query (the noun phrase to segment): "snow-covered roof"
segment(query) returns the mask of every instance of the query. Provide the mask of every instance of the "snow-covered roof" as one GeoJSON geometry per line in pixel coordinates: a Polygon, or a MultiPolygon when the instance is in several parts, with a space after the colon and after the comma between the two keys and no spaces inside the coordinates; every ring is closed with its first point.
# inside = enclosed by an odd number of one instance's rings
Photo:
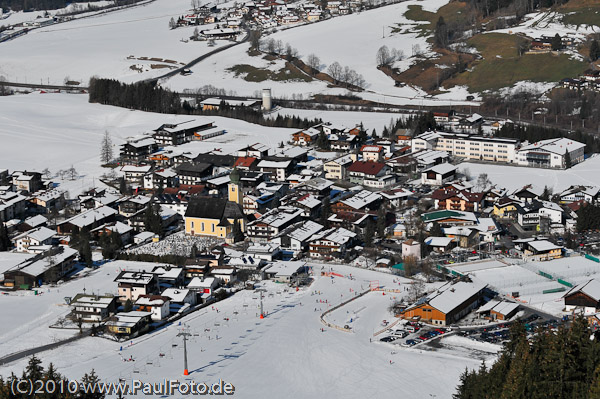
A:
{"type": "Polygon", "coordinates": [[[543,150],[549,152],[561,155],[564,155],[566,151],[572,152],[580,149],[586,146],[585,144],[566,138],[557,138],[553,139],[549,139],[540,141],[523,147],[519,151],[543,150]]]}
{"type": "Polygon", "coordinates": [[[252,224],[259,223],[264,223],[271,226],[275,227],[279,227],[284,225],[302,214],[304,210],[294,207],[287,206],[283,206],[278,208],[273,209],[266,213],[252,224]]]}
{"type": "Polygon", "coordinates": [[[320,224],[310,220],[296,225],[290,226],[290,230],[291,230],[288,234],[290,238],[295,239],[301,242],[305,241],[315,234],[322,230],[325,227],[320,224]]]}
{"type": "Polygon", "coordinates": [[[300,269],[306,266],[306,263],[301,261],[279,261],[270,266],[268,266],[264,269],[267,273],[271,274],[275,274],[276,277],[289,276],[293,275],[295,273],[300,269]]]}
{"type": "Polygon", "coordinates": [[[25,238],[29,238],[38,242],[42,242],[51,238],[57,233],[53,230],[49,229],[45,227],[40,227],[33,229],[23,233],[14,238],[15,241],[25,238]]]}
{"type": "Polygon", "coordinates": [[[458,307],[485,288],[488,284],[481,282],[472,282],[472,283],[460,281],[453,284],[450,283],[443,286],[434,293],[428,296],[428,303],[433,307],[446,314],[458,307]]]}
{"type": "MultiPolygon", "coordinates": [[[[52,266],[49,258],[43,258],[41,259],[21,268],[17,269],[32,276],[39,276],[47,270],[52,266]]],[[[54,264],[58,264],[64,261],[70,257],[75,256],[78,252],[77,250],[65,246],[61,246],[62,252],[55,254],[52,258],[54,264]]]]}
{"type": "Polygon", "coordinates": [[[164,296],[168,297],[174,302],[179,303],[184,302],[185,298],[188,296],[191,291],[189,289],[173,288],[168,288],[163,291],[161,295],[164,296]]]}
{"type": "Polygon", "coordinates": [[[202,279],[198,277],[194,277],[187,286],[187,288],[191,289],[206,288],[212,288],[216,283],[216,279],[213,277],[208,277],[203,280],[202,279]]]}
{"type": "Polygon", "coordinates": [[[153,166],[147,165],[138,166],[132,165],[126,165],[121,168],[121,172],[128,173],[146,173],[150,171],[152,167],[153,166]]]}
{"type": "Polygon", "coordinates": [[[142,295],[136,300],[135,304],[137,305],[150,306],[161,306],[170,301],[170,298],[164,296],[154,295],[142,295]]]}
{"type": "Polygon", "coordinates": [[[291,161],[287,160],[277,161],[273,161],[261,160],[258,165],[258,168],[286,168],[290,165],[291,161]]]}
{"type": "Polygon", "coordinates": [[[115,299],[115,297],[109,296],[82,295],[78,295],[70,302],[70,306],[83,306],[102,309],[107,308],[115,299]]]}
{"type": "Polygon", "coordinates": [[[457,167],[449,163],[444,163],[436,165],[435,165],[431,167],[424,170],[422,172],[426,172],[430,171],[439,174],[443,175],[452,172],[456,171],[457,167]]]}
{"type": "Polygon", "coordinates": [[[105,206],[84,212],[69,219],[62,223],[70,223],[80,228],[92,225],[95,221],[103,219],[113,215],[117,214],[118,212],[112,208],[105,206]]]}
{"type": "Polygon", "coordinates": [[[362,190],[351,197],[347,199],[341,201],[342,203],[351,207],[355,209],[361,209],[366,206],[380,199],[381,199],[381,195],[377,193],[368,191],[366,190],[362,190]]]}
{"type": "Polygon", "coordinates": [[[564,248],[562,246],[558,246],[549,241],[545,240],[539,240],[535,241],[532,241],[527,244],[537,252],[549,251],[551,250],[560,249],[564,248]]]}
{"type": "Polygon", "coordinates": [[[453,240],[453,238],[447,237],[430,237],[425,240],[426,244],[431,246],[440,247],[445,247],[449,245],[453,240]]]}
{"type": "Polygon", "coordinates": [[[577,292],[581,292],[588,296],[596,301],[600,301],[600,280],[592,279],[582,284],[580,284],[574,287],[563,296],[563,298],[571,295],[577,292]]]}
{"type": "Polygon", "coordinates": [[[24,223],[32,227],[37,227],[40,225],[47,223],[48,220],[42,215],[36,215],[25,219],[24,223]]]}
{"type": "Polygon", "coordinates": [[[124,271],[120,273],[114,281],[118,283],[129,284],[139,284],[146,285],[150,283],[154,278],[154,274],[150,273],[142,272],[128,271],[124,271]]]}

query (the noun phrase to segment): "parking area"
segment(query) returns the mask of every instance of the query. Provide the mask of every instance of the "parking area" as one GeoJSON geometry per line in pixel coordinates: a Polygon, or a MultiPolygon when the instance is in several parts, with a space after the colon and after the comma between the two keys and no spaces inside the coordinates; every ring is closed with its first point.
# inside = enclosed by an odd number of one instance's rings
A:
{"type": "Polygon", "coordinates": [[[410,347],[429,340],[436,337],[441,336],[451,331],[451,328],[441,327],[438,328],[426,325],[422,323],[414,321],[402,321],[386,332],[386,335],[379,339],[380,342],[384,342],[398,344],[406,347],[410,347]]]}

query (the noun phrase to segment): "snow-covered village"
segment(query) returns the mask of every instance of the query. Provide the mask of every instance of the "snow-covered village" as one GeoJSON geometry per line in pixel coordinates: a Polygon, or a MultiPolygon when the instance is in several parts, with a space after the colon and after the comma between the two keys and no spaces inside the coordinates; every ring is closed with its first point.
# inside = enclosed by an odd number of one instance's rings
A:
{"type": "Polygon", "coordinates": [[[0,398],[118,398],[223,395],[244,398],[507,398],[555,398],[600,399],[600,5],[596,0],[469,1],[443,0],[105,0],[82,2],[59,0],[0,0],[0,317],[0,398]]]}

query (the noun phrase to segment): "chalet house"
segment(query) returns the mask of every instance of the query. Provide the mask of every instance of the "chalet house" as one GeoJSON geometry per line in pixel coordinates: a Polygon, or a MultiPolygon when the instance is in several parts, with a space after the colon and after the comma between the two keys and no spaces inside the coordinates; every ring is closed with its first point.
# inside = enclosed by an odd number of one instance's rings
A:
{"type": "Polygon", "coordinates": [[[311,127],[311,128],[297,132],[292,134],[292,141],[294,145],[304,146],[308,146],[314,144],[321,132],[315,128],[311,127]]]}
{"type": "Polygon", "coordinates": [[[570,312],[574,312],[578,310],[582,310],[584,315],[590,315],[598,312],[600,308],[600,280],[592,279],[574,287],[566,293],[563,297],[565,305],[565,311],[570,312]]]}
{"type": "Polygon", "coordinates": [[[341,228],[333,228],[319,232],[309,239],[309,254],[311,258],[323,258],[327,259],[336,258],[340,259],[344,257],[347,251],[353,244],[357,234],[350,231],[340,227],[341,228]]]}
{"type": "Polygon", "coordinates": [[[516,190],[511,196],[522,202],[526,203],[530,203],[534,200],[539,198],[543,193],[543,190],[539,187],[529,184],[520,189],[516,190]]]}
{"type": "Polygon", "coordinates": [[[575,202],[583,200],[583,201],[594,204],[598,201],[598,199],[600,192],[600,187],[596,186],[591,186],[577,185],[575,186],[571,186],[559,194],[560,202],[566,204],[575,202]]]}
{"type": "Polygon", "coordinates": [[[238,149],[238,154],[237,152],[238,157],[253,157],[258,159],[262,159],[264,157],[268,156],[269,154],[270,147],[260,143],[255,143],[239,150],[238,149]]]}
{"type": "Polygon", "coordinates": [[[256,170],[259,162],[258,158],[252,157],[238,157],[234,164],[234,167],[240,170],[256,170]]]}
{"type": "Polygon", "coordinates": [[[80,230],[84,228],[92,229],[106,223],[114,222],[118,212],[112,208],[105,206],[98,208],[89,210],[81,213],[57,225],[57,230],[59,234],[71,234],[73,229],[77,228],[80,230]]]}
{"type": "Polygon", "coordinates": [[[454,238],[448,237],[429,237],[425,239],[424,243],[434,251],[441,253],[445,253],[449,251],[456,246],[456,242],[454,238]]]}
{"type": "Polygon", "coordinates": [[[184,269],[179,267],[175,267],[168,265],[164,266],[158,266],[153,268],[152,271],[158,278],[160,285],[166,287],[179,287],[183,286],[185,277],[184,269]]]}
{"type": "Polygon", "coordinates": [[[523,252],[523,258],[530,260],[547,260],[556,259],[562,257],[563,250],[563,246],[558,246],[549,241],[545,240],[536,240],[534,241],[530,241],[525,243],[525,248],[523,252]]]}
{"type": "Polygon", "coordinates": [[[118,208],[119,214],[125,217],[129,217],[135,214],[141,210],[145,210],[151,202],[153,200],[149,197],[144,196],[140,195],[136,195],[125,199],[120,202],[118,208]]]}
{"type": "Polygon", "coordinates": [[[237,270],[235,267],[227,266],[219,266],[211,269],[210,274],[216,279],[220,282],[224,284],[232,283],[237,281],[237,270]]]}
{"type": "Polygon", "coordinates": [[[133,228],[126,224],[118,221],[117,222],[107,223],[89,231],[94,239],[99,239],[100,236],[105,235],[117,234],[123,244],[127,244],[131,241],[131,237],[133,230],[133,228]]]}
{"type": "Polygon", "coordinates": [[[254,242],[267,242],[278,234],[284,229],[290,225],[300,220],[302,216],[303,210],[298,208],[286,206],[283,206],[269,211],[256,220],[249,223],[247,229],[247,237],[254,242]]]}
{"type": "Polygon", "coordinates": [[[308,268],[305,262],[299,261],[280,261],[265,268],[262,273],[265,278],[273,280],[275,282],[286,284],[293,284],[293,283],[308,277],[308,268]]]}
{"type": "Polygon", "coordinates": [[[174,288],[168,288],[163,291],[161,295],[169,298],[171,303],[171,308],[176,311],[184,307],[193,306],[197,304],[197,299],[196,292],[190,289],[174,288]]]}
{"type": "Polygon", "coordinates": [[[106,324],[105,324],[108,331],[118,337],[125,337],[132,338],[144,333],[150,328],[152,312],[132,311],[130,312],[122,312],[112,316],[106,324]]]}
{"type": "Polygon", "coordinates": [[[394,189],[388,190],[380,192],[380,194],[386,202],[395,207],[399,207],[410,199],[415,198],[415,194],[411,191],[407,189],[403,188],[396,188],[394,189]]]}
{"type": "Polygon", "coordinates": [[[517,219],[517,209],[524,203],[514,198],[508,197],[502,197],[494,204],[493,215],[499,218],[506,218],[517,219]]]}
{"type": "Polygon", "coordinates": [[[384,156],[384,150],[382,146],[378,145],[363,145],[360,150],[364,161],[373,162],[379,162],[383,160],[384,156]]]}
{"type": "Polygon", "coordinates": [[[185,214],[185,230],[187,235],[201,235],[212,236],[220,238],[225,238],[233,231],[233,227],[236,222],[240,224],[241,231],[245,231],[246,221],[242,208],[238,203],[219,198],[207,197],[198,197],[191,200],[185,214]]]}
{"type": "Polygon", "coordinates": [[[333,201],[331,208],[332,212],[342,218],[351,218],[351,215],[356,214],[363,215],[371,212],[375,213],[381,203],[382,197],[380,194],[364,190],[354,193],[350,193],[351,195],[333,201]]]}
{"type": "Polygon", "coordinates": [[[201,131],[213,128],[214,122],[200,119],[198,119],[176,124],[162,124],[159,128],[154,130],[155,133],[152,136],[157,143],[164,146],[177,146],[192,141],[197,133],[201,132],[201,131]]]}
{"type": "Polygon", "coordinates": [[[13,238],[12,240],[15,244],[17,252],[37,252],[34,248],[29,249],[32,247],[36,247],[50,245],[52,244],[53,238],[57,233],[53,230],[49,229],[45,227],[39,227],[21,234],[13,238]]]}
{"type": "Polygon", "coordinates": [[[354,150],[358,148],[359,144],[358,136],[354,135],[342,134],[329,134],[328,138],[330,145],[331,150],[342,152],[349,152],[354,150]]]}
{"type": "Polygon", "coordinates": [[[410,240],[403,241],[401,246],[402,252],[402,258],[412,257],[417,260],[421,260],[421,244],[417,241],[412,239],[408,239],[410,240]]]}
{"type": "Polygon", "coordinates": [[[470,212],[451,210],[440,210],[427,213],[421,215],[422,220],[426,223],[432,223],[436,222],[443,226],[462,226],[476,224],[478,220],[477,216],[474,213],[470,212]]]}
{"type": "Polygon", "coordinates": [[[54,210],[58,211],[64,208],[65,202],[64,191],[56,189],[52,189],[44,191],[39,191],[33,194],[29,199],[30,207],[30,211],[41,214],[50,212],[54,210]]]}
{"type": "Polygon", "coordinates": [[[259,162],[258,167],[261,172],[266,173],[270,173],[274,180],[279,181],[285,181],[287,176],[292,172],[295,167],[295,163],[291,160],[286,158],[268,157],[269,159],[264,159],[259,162]]]}
{"type": "Polygon", "coordinates": [[[432,198],[434,201],[434,205],[436,209],[458,210],[472,212],[480,212],[483,201],[484,193],[473,193],[468,190],[459,190],[451,186],[450,187],[442,188],[437,190],[432,194],[432,198]]]}
{"type": "Polygon", "coordinates": [[[133,301],[136,301],[140,295],[147,295],[157,293],[159,290],[158,278],[155,274],[147,272],[121,271],[121,273],[113,280],[118,283],[118,296],[124,300],[129,299],[133,301]]]}
{"type": "Polygon", "coordinates": [[[334,183],[326,179],[320,177],[316,177],[304,182],[300,184],[295,187],[295,191],[300,193],[307,194],[311,194],[318,197],[328,196],[334,183]]]}
{"type": "Polygon", "coordinates": [[[457,120],[456,113],[454,110],[449,110],[445,111],[441,111],[435,112],[433,114],[435,122],[439,124],[446,124],[457,120]]]}
{"type": "Polygon", "coordinates": [[[139,165],[145,163],[149,156],[158,150],[158,145],[154,139],[154,138],[147,136],[142,136],[130,140],[121,146],[120,155],[121,163],[127,165],[139,165]]]}
{"type": "Polygon", "coordinates": [[[440,186],[447,182],[455,179],[457,167],[449,163],[444,163],[433,166],[422,171],[421,176],[421,183],[425,185],[429,185],[440,186]]]}
{"type": "Polygon", "coordinates": [[[215,259],[196,259],[190,260],[189,258],[184,266],[184,271],[185,279],[189,280],[195,277],[203,278],[204,276],[208,275],[209,271],[211,265],[215,265],[219,262],[215,259]]]}
{"type": "Polygon", "coordinates": [[[525,228],[539,225],[542,219],[546,219],[551,223],[557,223],[562,224],[564,212],[562,208],[557,204],[547,201],[543,201],[533,200],[532,202],[521,205],[516,205],[517,220],[520,225],[525,228]]]}
{"type": "Polygon", "coordinates": [[[202,183],[208,177],[212,175],[213,171],[212,164],[206,163],[184,163],[176,167],[176,172],[180,183],[186,185],[198,185],[202,183]]]}
{"type": "Polygon", "coordinates": [[[126,165],[121,168],[121,170],[124,174],[125,180],[127,183],[137,187],[143,187],[144,181],[144,176],[150,172],[153,166],[147,165],[138,166],[136,165],[126,165]]]}
{"type": "Polygon", "coordinates": [[[207,277],[203,279],[195,277],[188,283],[187,288],[196,292],[200,297],[204,294],[208,294],[208,296],[213,295],[215,289],[219,286],[219,282],[217,278],[213,277],[207,277]]]}
{"type": "MultiPolygon", "coordinates": [[[[158,206],[158,213],[161,218],[161,223],[164,229],[178,221],[180,217],[176,212],[170,208],[162,206],[158,206]]],[[[142,231],[146,229],[146,220],[145,216],[146,212],[146,209],[142,209],[137,212],[131,216],[127,217],[127,224],[131,227],[137,232],[142,231]]]]}
{"type": "Polygon", "coordinates": [[[170,312],[170,298],[160,295],[140,295],[135,302],[135,304],[137,311],[146,312],[151,313],[151,319],[155,321],[160,321],[165,319],[169,316],[170,312]]]}
{"type": "Polygon", "coordinates": [[[282,200],[282,205],[289,205],[303,210],[302,216],[309,219],[315,219],[318,215],[321,208],[322,202],[319,198],[312,194],[295,193],[290,196],[286,197],[282,200]]]}
{"type": "Polygon", "coordinates": [[[23,232],[31,230],[40,227],[47,227],[48,222],[47,218],[41,215],[35,215],[37,216],[32,216],[24,220],[22,223],[18,225],[17,230],[23,232]]]}
{"type": "Polygon", "coordinates": [[[159,169],[145,175],[143,179],[143,188],[147,190],[158,190],[163,189],[169,187],[176,187],[178,184],[178,180],[177,173],[172,170],[159,169]]]}
{"type": "Polygon", "coordinates": [[[454,323],[480,305],[483,297],[483,292],[487,285],[483,283],[468,282],[461,281],[447,283],[430,294],[400,312],[401,317],[407,319],[417,317],[426,322],[437,325],[448,325],[454,323]]]}
{"type": "Polygon", "coordinates": [[[98,323],[103,321],[115,313],[117,309],[117,297],[113,296],[102,296],[94,295],[78,294],[70,300],[69,305],[72,309],[71,314],[75,320],[81,319],[83,322],[94,323],[98,323]]]}
{"type": "Polygon", "coordinates": [[[261,214],[265,212],[273,206],[271,205],[277,197],[279,196],[271,193],[261,194],[259,192],[259,195],[245,194],[243,198],[243,210],[244,214],[249,215],[255,214],[257,213],[261,214]]]}
{"type": "Polygon", "coordinates": [[[357,161],[347,168],[348,171],[350,182],[357,184],[363,184],[365,181],[365,179],[376,179],[385,175],[387,168],[385,164],[380,162],[357,161]]]}
{"type": "Polygon", "coordinates": [[[352,154],[349,154],[329,161],[324,164],[325,178],[331,180],[343,180],[347,178],[347,170],[350,165],[354,162],[352,154]]]}
{"type": "Polygon", "coordinates": [[[14,192],[8,191],[0,191],[0,221],[6,222],[25,213],[27,204],[26,197],[20,194],[14,192]]]}
{"type": "Polygon", "coordinates": [[[7,287],[28,289],[35,286],[40,286],[44,283],[55,283],[61,279],[72,269],[79,251],[68,247],[60,246],[51,249],[34,257],[27,260],[4,272],[4,286],[7,287]]]}
{"type": "Polygon", "coordinates": [[[308,248],[310,238],[324,229],[324,226],[311,220],[298,222],[287,227],[273,238],[269,241],[275,243],[282,248],[298,252],[301,252],[308,248]]]}
{"type": "Polygon", "coordinates": [[[16,187],[17,191],[26,191],[32,193],[43,189],[42,174],[38,172],[22,171],[15,171],[12,175],[12,184],[16,187]]]}

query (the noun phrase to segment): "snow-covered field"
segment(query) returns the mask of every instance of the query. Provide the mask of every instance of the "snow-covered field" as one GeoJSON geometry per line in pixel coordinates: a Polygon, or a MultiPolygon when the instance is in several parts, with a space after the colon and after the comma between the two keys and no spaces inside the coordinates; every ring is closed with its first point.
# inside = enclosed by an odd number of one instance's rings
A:
{"type": "MultiPolygon", "coordinates": [[[[73,165],[80,175],[79,179],[72,181],[57,179],[57,183],[71,191],[71,195],[76,195],[80,191],[98,183],[98,178],[107,172],[100,164],[100,150],[102,137],[106,130],[110,133],[114,147],[114,156],[118,155],[120,145],[125,142],[126,138],[138,135],[156,128],[164,123],[176,123],[194,119],[190,116],[151,113],[135,111],[116,107],[87,103],[87,95],[53,94],[43,94],[35,93],[27,95],[0,97],[0,132],[2,167],[11,170],[41,170],[48,167],[52,173],[66,169],[73,165]]],[[[287,141],[294,129],[270,128],[252,124],[233,119],[214,117],[215,124],[227,130],[227,134],[200,142],[193,142],[176,148],[182,151],[208,152],[214,150],[220,150],[224,154],[232,153],[245,146],[258,142],[268,145],[274,148],[282,141],[287,141]]],[[[381,123],[388,123],[387,117],[381,123]]]]}
{"type": "Polygon", "coordinates": [[[582,40],[587,35],[597,33],[600,29],[600,21],[598,26],[590,26],[586,25],[576,26],[567,25],[562,22],[562,14],[552,11],[544,11],[540,12],[528,14],[524,17],[524,22],[517,26],[493,31],[495,32],[515,34],[520,33],[535,38],[543,36],[553,36],[558,33],[561,37],[567,36],[582,40]]]}
{"type": "Polygon", "coordinates": [[[598,171],[600,167],[600,157],[593,156],[583,162],[572,167],[566,170],[558,170],[511,166],[473,163],[465,162],[458,165],[459,170],[467,169],[475,182],[480,173],[486,173],[493,184],[506,188],[510,190],[515,190],[529,184],[533,183],[541,187],[547,186],[552,189],[554,193],[559,193],[572,185],[600,185],[600,175],[598,171]]]}
{"type": "Polygon", "coordinates": [[[508,266],[476,271],[470,273],[473,277],[486,283],[501,291],[502,294],[511,294],[518,291],[521,296],[528,295],[540,294],[545,290],[554,289],[564,287],[555,281],[549,280],[534,272],[519,265],[512,265],[508,266]]]}
{"type": "MultiPolygon", "coordinates": [[[[220,378],[235,385],[237,396],[245,398],[279,397],[283,391],[290,398],[328,397],[333,398],[368,397],[424,397],[450,398],[465,367],[476,368],[481,363],[464,352],[459,355],[403,348],[370,340],[374,330],[379,329],[382,320],[391,318],[387,310],[391,297],[378,292],[372,292],[350,304],[348,310],[357,314],[351,334],[328,328],[323,331],[319,316],[327,307],[342,301],[369,287],[370,280],[378,280],[380,285],[398,287],[397,277],[346,266],[333,266],[334,271],[345,276],[352,274],[355,279],[322,277],[318,265],[315,269],[315,283],[297,292],[284,285],[267,282],[262,284],[266,290],[264,304],[267,318],[258,318],[259,295],[252,291],[242,291],[228,299],[182,318],[182,325],[172,325],[126,343],[119,343],[101,338],[85,338],[60,349],[39,354],[45,365],[52,361],[59,371],[72,378],[79,378],[93,367],[103,381],[116,382],[120,377],[130,382],[133,378],[151,382],[174,379],[213,383],[220,378]],[[188,343],[189,377],[183,377],[182,340],[177,335],[184,326],[192,335],[188,343]],[[130,363],[122,359],[136,359],[130,363]]],[[[85,280],[88,290],[110,291],[111,282],[122,263],[104,265],[89,279],[65,284],[58,292],[53,290],[38,297],[30,297],[27,306],[19,304],[20,309],[53,308],[63,301],[62,297],[76,293],[85,280]]],[[[23,369],[26,359],[0,368],[2,375],[23,369]]],[[[38,322],[30,324],[31,334],[49,335],[46,324],[38,322]]],[[[12,321],[29,322],[28,312],[22,310],[12,321]]],[[[7,296],[0,299],[15,304],[24,298],[7,296]]],[[[345,318],[344,307],[337,312],[345,318]]],[[[4,352],[8,344],[2,342],[4,352]]]]}
{"type": "MultiPolygon", "coordinates": [[[[66,77],[86,85],[90,77],[95,76],[114,78],[126,81],[135,81],[163,74],[170,70],[166,68],[150,69],[152,64],[179,66],[213,49],[207,46],[207,42],[192,42],[184,43],[180,39],[188,39],[193,33],[194,27],[186,27],[170,30],[168,26],[170,20],[186,13],[190,8],[190,0],[157,0],[149,4],[34,30],[21,38],[0,44],[0,76],[4,76],[8,81],[62,84],[66,77]],[[133,64],[144,69],[142,73],[129,69],[133,64]],[[174,63],[160,62],[167,59],[174,63]],[[149,60],[138,60],[146,56],[149,60]]],[[[223,45],[229,43],[222,41],[216,45],[223,45]]]]}

